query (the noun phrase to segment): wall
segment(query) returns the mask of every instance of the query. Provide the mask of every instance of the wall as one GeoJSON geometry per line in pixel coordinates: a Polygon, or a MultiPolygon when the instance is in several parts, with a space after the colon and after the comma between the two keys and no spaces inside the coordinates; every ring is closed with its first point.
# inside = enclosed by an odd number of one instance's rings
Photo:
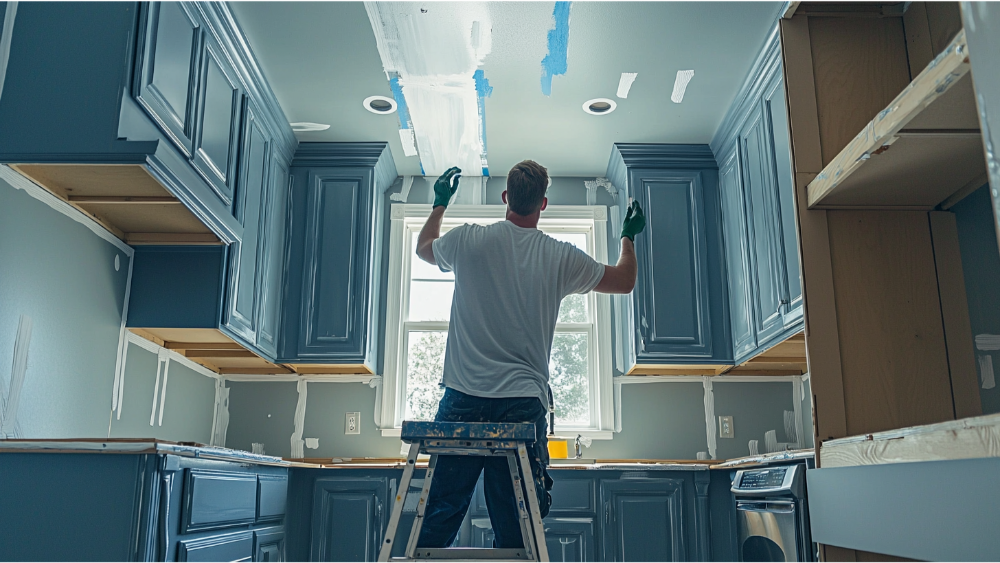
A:
{"type": "MultiPolygon", "coordinates": [[[[1000,276],[1000,256],[988,183],[950,209],[956,216],[971,325],[974,339],[981,334],[1000,335],[1000,292],[996,291],[1000,276]]],[[[995,386],[995,372],[992,386],[989,378],[983,376],[985,358],[989,358],[994,371],[1000,368],[1000,351],[983,350],[977,346],[976,353],[980,371],[980,398],[984,415],[1000,412],[1000,388],[995,386]]]]}
{"type": "Polygon", "coordinates": [[[291,454],[290,439],[294,429],[294,418],[298,395],[295,382],[241,382],[227,381],[226,385],[229,389],[229,421],[226,439],[226,447],[252,452],[252,443],[262,443],[265,454],[289,458],[291,454]]]}
{"type": "Polygon", "coordinates": [[[748,444],[750,440],[758,440],[758,453],[765,453],[765,432],[772,429],[776,431],[776,441],[787,442],[784,426],[784,411],[794,411],[793,388],[791,383],[773,382],[714,382],[715,416],[733,416],[734,438],[717,438],[716,459],[727,459],[750,455],[748,444]]]}
{"type": "Polygon", "coordinates": [[[165,377],[162,373],[157,379],[158,355],[131,342],[127,349],[124,377],[123,399],[120,419],[116,414],[112,417],[110,438],[154,438],[173,441],[209,444],[211,439],[215,401],[215,379],[198,372],[176,361],[171,361],[165,377]],[[164,386],[166,390],[165,398],[160,395],[164,386]],[[153,413],[154,423],[149,423],[153,413]]]}
{"type": "MultiPolygon", "coordinates": [[[[107,437],[130,263],[130,251],[99,236],[93,229],[102,229],[70,209],[65,214],[11,184],[32,189],[27,182],[5,167],[0,167],[0,386],[5,404],[9,399],[14,349],[21,315],[30,317],[32,325],[25,375],[16,410],[20,436],[34,438],[107,437]]],[[[56,198],[40,196],[51,202],[56,198]]],[[[65,210],[67,204],[55,204],[65,210]]]]}

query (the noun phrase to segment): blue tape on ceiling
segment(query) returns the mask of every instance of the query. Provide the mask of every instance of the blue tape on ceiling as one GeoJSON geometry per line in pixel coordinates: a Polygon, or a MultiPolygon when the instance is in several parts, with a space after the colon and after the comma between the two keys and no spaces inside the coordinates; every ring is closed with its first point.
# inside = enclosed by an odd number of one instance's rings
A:
{"type": "Polygon", "coordinates": [[[556,26],[547,33],[548,43],[548,54],[542,59],[542,70],[541,85],[542,93],[547,96],[551,95],[552,78],[556,75],[564,75],[567,70],[567,60],[569,29],[569,19],[571,2],[556,2],[553,12],[553,18],[556,26]]]}
{"type": "Polygon", "coordinates": [[[399,75],[393,75],[389,82],[390,88],[397,105],[397,112],[400,122],[401,129],[410,129],[410,118],[409,113],[399,80],[399,75]]]}
{"type": "Polygon", "coordinates": [[[485,98],[490,96],[493,92],[493,88],[486,77],[484,71],[480,69],[475,72],[473,76],[476,88],[478,101],[478,109],[480,120],[480,131],[482,146],[482,151],[481,155],[483,164],[482,171],[482,176],[489,176],[487,162],[486,118],[485,115],[485,98]]]}

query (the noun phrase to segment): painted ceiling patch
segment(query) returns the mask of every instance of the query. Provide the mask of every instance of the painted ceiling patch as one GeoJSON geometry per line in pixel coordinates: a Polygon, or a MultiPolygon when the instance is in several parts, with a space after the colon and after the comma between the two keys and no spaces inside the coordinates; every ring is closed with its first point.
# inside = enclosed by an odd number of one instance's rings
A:
{"type": "Polygon", "coordinates": [[[555,3],[553,13],[554,27],[547,33],[548,52],[542,61],[541,89],[543,94],[547,96],[551,96],[552,80],[555,75],[564,75],[567,70],[568,41],[569,37],[569,22],[571,2],[563,1],[555,3]]]}
{"type": "Polygon", "coordinates": [[[376,40],[379,53],[395,100],[400,121],[400,136],[405,156],[419,156],[422,172],[435,177],[454,165],[460,167],[465,175],[489,175],[486,155],[485,100],[493,90],[480,67],[491,50],[491,23],[486,3],[477,2],[443,5],[429,4],[422,8],[420,4],[403,2],[364,2],[376,40]]]}

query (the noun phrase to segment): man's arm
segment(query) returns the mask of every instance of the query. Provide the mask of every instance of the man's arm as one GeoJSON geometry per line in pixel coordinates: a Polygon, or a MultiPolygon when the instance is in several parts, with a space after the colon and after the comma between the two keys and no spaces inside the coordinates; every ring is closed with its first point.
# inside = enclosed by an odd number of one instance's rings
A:
{"type": "Polygon", "coordinates": [[[621,242],[622,246],[619,260],[615,266],[606,265],[604,275],[593,291],[610,294],[627,294],[633,290],[637,276],[637,264],[633,241],[623,236],[621,242]]]}
{"type": "Polygon", "coordinates": [[[594,290],[601,293],[620,294],[630,293],[634,288],[637,276],[637,261],[634,246],[634,237],[643,231],[645,224],[645,218],[638,201],[634,201],[630,205],[623,223],[621,239],[621,251],[618,263],[614,266],[605,266],[604,275],[594,290]]]}
{"type": "Polygon", "coordinates": [[[458,187],[461,170],[457,167],[451,167],[437,179],[434,185],[435,198],[432,211],[419,234],[417,245],[417,256],[430,264],[436,265],[432,243],[440,237],[440,230],[445,210],[452,196],[458,187]]]}
{"type": "Polygon", "coordinates": [[[432,243],[440,237],[440,231],[446,207],[442,206],[434,207],[430,215],[419,233],[417,245],[417,255],[423,260],[433,265],[436,265],[432,243]]]}

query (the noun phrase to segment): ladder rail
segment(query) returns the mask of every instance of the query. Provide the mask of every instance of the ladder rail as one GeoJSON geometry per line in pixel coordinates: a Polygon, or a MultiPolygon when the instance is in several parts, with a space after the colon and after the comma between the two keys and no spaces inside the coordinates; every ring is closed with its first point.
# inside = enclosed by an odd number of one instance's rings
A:
{"type": "Polygon", "coordinates": [[[391,556],[391,552],[395,541],[395,537],[409,487],[415,468],[416,459],[420,448],[411,446],[407,458],[407,462],[400,482],[383,543],[380,549],[378,560],[380,562],[387,562],[391,556]]]}

